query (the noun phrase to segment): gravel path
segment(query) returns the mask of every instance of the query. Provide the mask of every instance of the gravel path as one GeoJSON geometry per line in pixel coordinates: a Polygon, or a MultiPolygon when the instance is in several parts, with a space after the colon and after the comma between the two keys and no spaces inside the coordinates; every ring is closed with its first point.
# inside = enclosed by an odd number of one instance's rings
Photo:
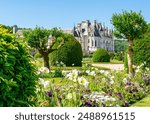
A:
{"type": "Polygon", "coordinates": [[[124,65],[122,64],[92,64],[92,66],[99,67],[103,67],[108,68],[112,70],[123,70],[124,69],[124,65]]]}

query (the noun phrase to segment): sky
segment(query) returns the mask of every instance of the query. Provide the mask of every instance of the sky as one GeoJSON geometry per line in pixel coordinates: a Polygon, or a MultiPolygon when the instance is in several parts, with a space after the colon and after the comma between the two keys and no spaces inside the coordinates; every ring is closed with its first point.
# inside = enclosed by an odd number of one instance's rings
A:
{"type": "Polygon", "coordinates": [[[2,24],[10,26],[17,25],[18,27],[27,28],[34,28],[37,26],[48,28],[59,27],[63,29],[72,29],[74,25],[84,20],[88,20],[92,21],[97,20],[97,22],[100,22],[106,26],[110,28],[114,28],[113,27],[110,20],[114,12],[115,13],[120,13],[124,10],[128,11],[132,10],[137,12],[142,11],[142,14],[147,22],[150,23],[150,0],[0,0],[0,24],[2,24]]]}

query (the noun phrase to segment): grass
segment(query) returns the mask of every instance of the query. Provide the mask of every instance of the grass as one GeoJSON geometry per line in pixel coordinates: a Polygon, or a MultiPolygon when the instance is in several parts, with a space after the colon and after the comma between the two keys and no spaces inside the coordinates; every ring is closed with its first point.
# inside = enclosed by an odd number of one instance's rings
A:
{"type": "MultiPolygon", "coordinates": [[[[58,70],[56,69],[64,70],[68,70],[68,71],[76,69],[79,70],[86,70],[88,68],[86,67],[73,67],[75,66],[67,67],[61,67],[53,66],[52,65],[51,70],[58,70]]],[[[110,70],[108,68],[102,67],[95,67],[98,68],[100,70],[110,70]]]]}
{"type": "Polygon", "coordinates": [[[144,98],[131,106],[132,107],[150,107],[150,94],[144,98]]]}
{"type": "Polygon", "coordinates": [[[110,62],[94,62],[94,64],[123,64],[123,61],[115,60],[110,60],[110,62]]]}
{"type": "Polygon", "coordinates": [[[110,62],[92,62],[92,59],[90,58],[84,58],[83,61],[83,63],[87,63],[92,64],[92,63],[103,64],[123,64],[123,61],[115,60],[117,59],[110,60],[110,62]]]}

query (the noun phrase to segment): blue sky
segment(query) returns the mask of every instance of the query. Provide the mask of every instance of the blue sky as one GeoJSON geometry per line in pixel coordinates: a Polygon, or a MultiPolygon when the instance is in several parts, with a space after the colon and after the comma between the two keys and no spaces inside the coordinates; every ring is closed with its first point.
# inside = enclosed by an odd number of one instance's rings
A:
{"type": "Polygon", "coordinates": [[[146,21],[150,23],[150,0],[0,0],[0,23],[3,24],[11,26],[15,24],[19,26],[20,27],[27,27],[34,28],[36,25],[41,26],[47,28],[60,27],[64,29],[70,29],[76,24],[82,21],[83,20],[92,20],[90,21],[96,20],[99,22],[103,23],[110,28],[112,28],[110,21],[111,18],[113,13],[123,12],[121,11],[124,10],[132,10],[138,12],[141,10],[144,17],[146,21]]]}

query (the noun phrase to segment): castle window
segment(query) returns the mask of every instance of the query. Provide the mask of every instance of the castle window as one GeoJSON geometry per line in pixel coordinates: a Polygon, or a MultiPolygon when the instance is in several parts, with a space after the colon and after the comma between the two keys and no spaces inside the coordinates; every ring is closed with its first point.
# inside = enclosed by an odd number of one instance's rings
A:
{"type": "Polygon", "coordinates": [[[97,43],[95,39],[95,48],[97,45],[97,43]]]}
{"type": "Polygon", "coordinates": [[[90,43],[89,39],[88,38],[88,43],[90,43]]]}
{"type": "Polygon", "coordinates": [[[93,39],[92,41],[92,47],[93,45],[93,39]]]}
{"type": "Polygon", "coordinates": [[[85,31],[85,29],[82,29],[82,33],[86,32],[85,31]]]}

